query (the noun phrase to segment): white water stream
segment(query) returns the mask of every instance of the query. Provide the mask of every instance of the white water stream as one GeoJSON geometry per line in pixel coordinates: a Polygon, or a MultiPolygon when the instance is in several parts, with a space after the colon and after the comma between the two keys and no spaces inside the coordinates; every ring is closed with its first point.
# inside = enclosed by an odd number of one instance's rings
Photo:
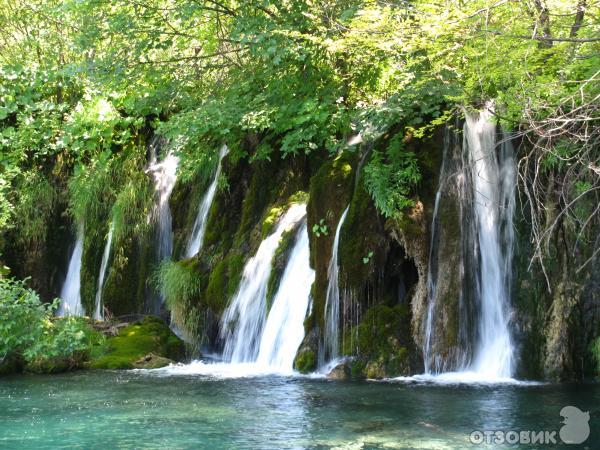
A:
{"type": "MultiPolygon", "coordinates": [[[[513,220],[515,205],[516,172],[512,146],[509,141],[497,143],[497,129],[489,109],[479,113],[467,114],[463,129],[462,168],[457,177],[463,221],[461,232],[463,251],[463,267],[472,268],[472,273],[465,274],[471,281],[468,287],[463,283],[461,297],[474,302],[475,318],[467,315],[459,317],[459,325],[464,336],[474,336],[470,353],[460,360],[466,361],[452,372],[440,373],[436,369],[442,355],[434,355],[433,344],[438,338],[434,324],[437,306],[433,302],[432,290],[436,289],[436,279],[429,280],[429,305],[426,322],[424,351],[426,374],[454,380],[482,381],[509,380],[513,373],[513,346],[509,327],[510,311],[510,290],[514,239],[513,220]],[[465,331],[470,327],[474,332],[465,331]]],[[[434,215],[433,238],[436,231],[435,227],[441,192],[437,193],[434,215]]],[[[446,181],[443,172],[439,183],[446,181]]],[[[443,274],[432,275],[430,269],[430,277],[434,278],[443,274]]],[[[432,237],[432,252],[436,243],[432,237]]]]}
{"type": "Polygon", "coordinates": [[[60,295],[61,301],[57,313],[58,316],[82,316],[86,314],[81,302],[80,289],[80,276],[82,260],[84,235],[84,227],[80,225],[77,235],[76,243],[70,258],[66,279],[62,287],[60,295]]]}
{"type": "Polygon", "coordinates": [[[111,222],[102,258],[97,284],[95,303],[94,320],[104,320],[103,306],[102,301],[102,296],[106,274],[112,246],[112,239],[114,226],[111,222]]]}
{"type": "Polygon", "coordinates": [[[220,151],[218,165],[212,182],[205,193],[199,206],[198,211],[186,249],[185,254],[185,258],[190,258],[197,254],[202,247],[203,239],[206,228],[207,219],[217,188],[218,180],[221,172],[222,162],[223,158],[228,154],[228,147],[224,144],[220,151]]]}

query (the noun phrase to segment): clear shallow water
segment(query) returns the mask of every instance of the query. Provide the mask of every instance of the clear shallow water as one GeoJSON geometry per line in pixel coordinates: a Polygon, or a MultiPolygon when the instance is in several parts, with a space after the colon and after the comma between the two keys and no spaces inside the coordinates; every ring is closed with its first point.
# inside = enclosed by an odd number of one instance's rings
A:
{"type": "Polygon", "coordinates": [[[0,448],[36,449],[43,448],[306,448],[478,448],[469,444],[467,435],[474,430],[557,430],[561,427],[559,412],[564,405],[573,405],[590,412],[592,433],[586,443],[588,448],[597,448],[600,443],[600,385],[500,385],[484,386],[446,385],[417,380],[385,382],[334,382],[320,379],[268,376],[237,379],[223,379],[195,374],[170,375],[163,371],[132,371],[128,372],[86,372],[49,376],[21,376],[0,379],[0,448]]]}

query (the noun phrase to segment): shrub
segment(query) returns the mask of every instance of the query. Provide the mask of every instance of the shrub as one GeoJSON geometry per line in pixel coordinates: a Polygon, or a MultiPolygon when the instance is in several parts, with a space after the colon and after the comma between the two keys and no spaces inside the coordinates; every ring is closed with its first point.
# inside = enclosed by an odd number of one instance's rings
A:
{"type": "Polygon", "coordinates": [[[0,362],[6,358],[15,358],[22,359],[27,369],[34,372],[56,372],[80,367],[86,359],[92,346],[103,338],[88,326],[84,319],[75,317],[55,318],[53,314],[58,305],[58,299],[51,304],[42,303],[37,293],[26,286],[26,280],[0,279],[0,315],[3,319],[0,323],[0,362]]]}

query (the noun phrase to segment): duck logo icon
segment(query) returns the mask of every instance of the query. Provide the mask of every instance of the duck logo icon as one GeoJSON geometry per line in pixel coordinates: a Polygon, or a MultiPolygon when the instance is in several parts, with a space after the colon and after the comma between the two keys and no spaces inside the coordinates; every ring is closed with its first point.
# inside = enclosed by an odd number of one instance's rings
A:
{"type": "Polygon", "coordinates": [[[583,412],[575,406],[566,406],[561,409],[560,414],[564,419],[562,422],[564,424],[560,430],[559,435],[562,441],[567,444],[580,444],[584,442],[588,439],[590,432],[589,422],[590,418],[589,412],[583,412]]]}

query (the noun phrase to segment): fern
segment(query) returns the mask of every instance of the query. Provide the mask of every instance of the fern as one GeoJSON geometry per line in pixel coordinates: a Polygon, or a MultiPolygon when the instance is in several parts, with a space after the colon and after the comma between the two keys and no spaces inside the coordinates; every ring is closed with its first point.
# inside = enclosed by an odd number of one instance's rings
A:
{"type": "Polygon", "coordinates": [[[389,144],[386,155],[378,151],[374,152],[369,163],[364,170],[364,182],[367,190],[373,199],[376,207],[385,217],[392,217],[398,215],[406,208],[413,206],[415,202],[409,197],[420,180],[421,176],[414,153],[404,151],[399,135],[395,136],[389,144]]]}

